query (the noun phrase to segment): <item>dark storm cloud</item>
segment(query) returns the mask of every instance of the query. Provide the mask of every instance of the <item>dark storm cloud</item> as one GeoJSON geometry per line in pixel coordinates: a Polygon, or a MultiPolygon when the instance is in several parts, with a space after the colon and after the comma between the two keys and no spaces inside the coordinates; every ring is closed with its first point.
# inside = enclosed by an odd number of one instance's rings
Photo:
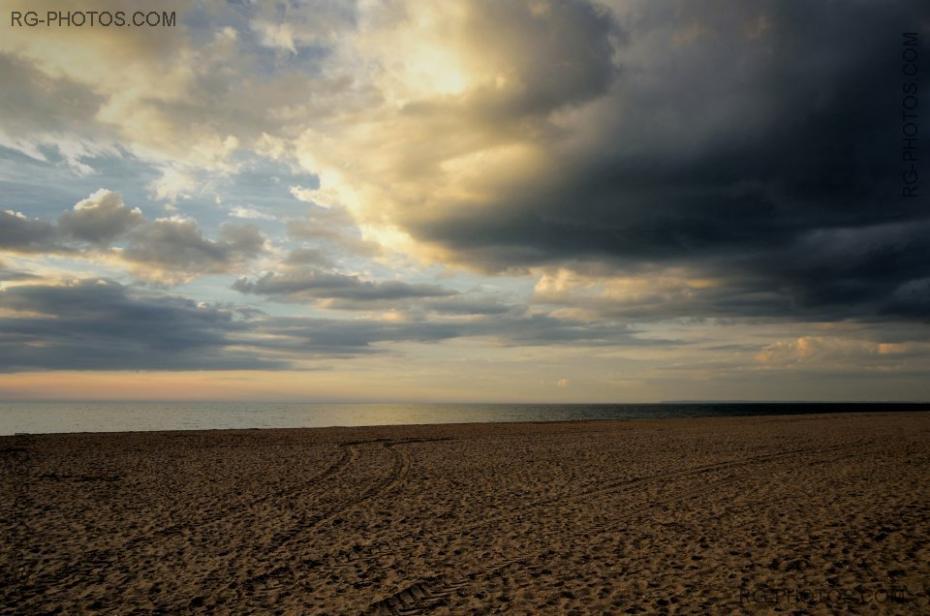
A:
{"type": "MultiPolygon", "coordinates": [[[[494,207],[448,207],[443,214],[409,222],[416,237],[448,246],[460,259],[494,270],[530,265],[606,263],[617,272],[682,265],[724,281],[724,287],[699,293],[703,313],[867,317],[879,315],[926,319],[930,211],[925,200],[901,198],[901,32],[922,30],[920,56],[930,59],[930,4],[910,1],[794,3],[771,0],[766,2],[637,2],[617,26],[628,35],[617,48],[618,72],[598,121],[600,136],[584,155],[566,156],[553,176],[501,196],[494,207]]],[[[920,99],[930,100],[930,79],[923,79],[920,99]]],[[[688,304],[660,307],[686,316],[688,304]]],[[[930,151],[923,133],[920,150],[930,151]]]]}
{"type": "Polygon", "coordinates": [[[798,309],[818,312],[831,311],[837,319],[858,316],[929,319],[930,313],[930,220],[914,220],[906,223],[897,222],[868,226],[816,230],[800,237],[790,250],[785,250],[769,263],[753,263],[756,268],[767,272],[772,281],[794,298],[798,309]]]}
{"type": "Polygon", "coordinates": [[[0,319],[0,370],[9,371],[59,369],[82,370],[125,370],[148,369],[156,370],[282,368],[286,362],[259,357],[256,353],[233,349],[233,336],[241,334],[246,326],[229,311],[199,305],[192,301],[176,297],[135,294],[118,283],[100,280],[85,280],[75,284],[56,286],[41,284],[11,287],[0,291],[0,306],[8,314],[0,319]]]}
{"type": "Polygon", "coordinates": [[[299,270],[285,273],[267,273],[255,279],[239,278],[232,287],[240,292],[262,295],[286,301],[298,301],[331,299],[348,300],[356,302],[366,302],[384,300],[403,300],[408,299],[451,296],[456,292],[435,285],[425,284],[411,284],[399,281],[386,281],[382,282],[363,280],[357,276],[319,270],[299,270]]]}

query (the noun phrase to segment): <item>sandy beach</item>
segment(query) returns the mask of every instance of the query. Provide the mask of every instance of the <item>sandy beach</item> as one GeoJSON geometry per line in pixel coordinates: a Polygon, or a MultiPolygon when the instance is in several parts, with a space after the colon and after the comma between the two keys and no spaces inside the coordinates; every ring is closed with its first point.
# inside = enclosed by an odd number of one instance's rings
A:
{"type": "Polygon", "coordinates": [[[876,413],[683,420],[12,436],[1,438],[3,539],[0,602],[4,614],[79,613],[483,614],[488,613],[564,614],[648,612],[721,613],[770,611],[928,613],[930,582],[930,413],[876,413]]]}

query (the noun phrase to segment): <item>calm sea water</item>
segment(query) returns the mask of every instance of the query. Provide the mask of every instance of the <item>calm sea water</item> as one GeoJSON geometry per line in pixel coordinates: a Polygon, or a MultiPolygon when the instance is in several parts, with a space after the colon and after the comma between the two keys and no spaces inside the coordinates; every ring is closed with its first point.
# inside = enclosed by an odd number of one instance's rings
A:
{"type": "Polygon", "coordinates": [[[174,430],[312,427],[488,422],[671,418],[848,412],[881,412],[911,410],[930,410],[930,403],[917,404],[781,403],[696,403],[557,405],[521,404],[331,404],[244,402],[0,402],[0,434],[174,430]]]}

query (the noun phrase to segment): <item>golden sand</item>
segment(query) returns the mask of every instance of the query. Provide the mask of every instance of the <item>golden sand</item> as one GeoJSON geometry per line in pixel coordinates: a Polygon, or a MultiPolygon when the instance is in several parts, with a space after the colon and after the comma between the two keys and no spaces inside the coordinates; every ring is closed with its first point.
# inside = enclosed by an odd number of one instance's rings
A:
{"type": "Polygon", "coordinates": [[[723,613],[781,610],[930,613],[930,412],[683,420],[21,436],[1,438],[3,542],[0,606],[4,613],[152,613],[417,614],[510,613],[545,614],[652,612],[723,613]]]}

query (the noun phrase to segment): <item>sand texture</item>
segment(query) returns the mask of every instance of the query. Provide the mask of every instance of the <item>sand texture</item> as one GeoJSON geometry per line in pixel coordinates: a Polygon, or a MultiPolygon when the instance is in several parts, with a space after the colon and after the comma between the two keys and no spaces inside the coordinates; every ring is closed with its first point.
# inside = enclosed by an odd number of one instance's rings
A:
{"type": "Polygon", "coordinates": [[[0,608],[4,614],[59,613],[463,614],[745,613],[800,610],[806,613],[930,613],[930,413],[871,414],[646,421],[20,436],[0,438],[3,540],[0,608]]]}

